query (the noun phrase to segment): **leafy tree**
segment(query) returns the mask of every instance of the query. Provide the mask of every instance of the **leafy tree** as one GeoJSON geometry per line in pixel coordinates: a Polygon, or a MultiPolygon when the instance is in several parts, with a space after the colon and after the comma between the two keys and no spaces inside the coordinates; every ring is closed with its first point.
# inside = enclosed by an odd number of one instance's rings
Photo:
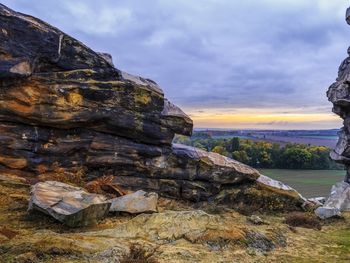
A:
{"type": "Polygon", "coordinates": [[[231,146],[229,150],[233,152],[235,151],[239,151],[240,149],[240,141],[238,137],[233,137],[231,140],[231,146]]]}
{"type": "Polygon", "coordinates": [[[176,136],[174,142],[190,145],[201,149],[214,152],[236,159],[236,160],[254,167],[267,168],[298,169],[339,169],[343,168],[329,158],[330,149],[322,146],[313,146],[297,144],[289,144],[282,146],[276,143],[273,144],[268,142],[262,141],[257,142],[252,140],[242,139],[235,137],[231,139],[217,138],[212,138],[211,135],[206,132],[202,132],[190,138],[183,136],[176,136]]]}
{"type": "Polygon", "coordinates": [[[223,155],[228,157],[229,155],[229,154],[223,146],[215,146],[212,151],[213,152],[223,155]]]}
{"type": "Polygon", "coordinates": [[[285,168],[292,169],[300,169],[308,167],[310,163],[312,158],[312,154],[306,149],[299,147],[289,147],[283,152],[282,157],[282,162],[284,163],[285,167],[285,168]]]}
{"type": "Polygon", "coordinates": [[[250,163],[250,159],[249,156],[248,156],[246,151],[242,150],[238,151],[234,151],[232,154],[232,158],[238,161],[243,163],[248,164],[250,163]]]}

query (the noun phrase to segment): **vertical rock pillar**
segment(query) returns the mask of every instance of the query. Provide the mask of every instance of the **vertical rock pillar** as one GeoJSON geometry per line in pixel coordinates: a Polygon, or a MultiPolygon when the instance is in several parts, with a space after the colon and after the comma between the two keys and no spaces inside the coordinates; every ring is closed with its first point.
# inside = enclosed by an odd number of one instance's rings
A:
{"type": "MultiPolygon", "coordinates": [[[[338,75],[336,82],[331,85],[328,90],[327,95],[329,101],[333,103],[333,112],[340,116],[344,121],[344,126],[339,133],[339,139],[337,144],[335,148],[331,154],[331,158],[337,162],[345,165],[347,173],[344,181],[350,183],[350,127],[350,46],[348,50],[347,49],[348,56],[341,64],[339,68],[338,75]]],[[[346,21],[350,26],[350,8],[348,8],[346,12],[346,21]]]]}
{"type": "MultiPolygon", "coordinates": [[[[339,139],[335,148],[330,155],[333,160],[344,165],[346,169],[346,174],[344,182],[338,183],[332,187],[330,196],[323,206],[316,209],[315,213],[319,218],[324,219],[335,216],[339,216],[344,211],[350,211],[350,48],[347,49],[348,56],[340,65],[336,82],[332,84],[327,92],[328,100],[333,103],[333,112],[340,116],[343,120],[343,126],[339,133],[339,139]]],[[[346,21],[350,26],[350,8],[348,8],[346,12],[346,21]]]]}

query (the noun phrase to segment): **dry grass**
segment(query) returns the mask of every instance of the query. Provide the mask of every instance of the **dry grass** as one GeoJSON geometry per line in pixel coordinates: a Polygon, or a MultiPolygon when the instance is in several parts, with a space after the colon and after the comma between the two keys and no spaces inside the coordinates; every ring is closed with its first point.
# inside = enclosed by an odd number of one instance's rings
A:
{"type": "Polygon", "coordinates": [[[127,194],[127,192],[119,186],[114,183],[113,184],[114,176],[110,175],[111,176],[103,176],[86,184],[85,187],[86,190],[91,193],[102,194],[110,194],[113,196],[111,197],[118,196],[116,197],[121,196],[127,194]]]}
{"type": "Polygon", "coordinates": [[[49,172],[41,174],[38,176],[38,180],[41,181],[50,181],[48,180],[55,181],[59,181],[59,182],[71,184],[76,186],[83,187],[85,184],[84,178],[85,172],[82,168],[75,171],[67,171],[62,168],[58,168],[53,172],[49,172]]]}

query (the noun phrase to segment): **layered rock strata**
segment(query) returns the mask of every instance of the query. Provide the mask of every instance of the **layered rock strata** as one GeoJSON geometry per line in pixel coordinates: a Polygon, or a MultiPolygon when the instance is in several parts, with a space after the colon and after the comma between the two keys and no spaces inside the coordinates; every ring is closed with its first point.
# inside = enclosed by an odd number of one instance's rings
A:
{"type": "MultiPolygon", "coordinates": [[[[252,203],[264,193],[269,197],[271,191],[282,207],[299,205],[302,199],[295,190],[279,188],[272,181],[258,180],[261,176],[256,170],[231,159],[219,155],[180,145],[172,145],[174,134],[192,135],[192,120],[179,108],[164,98],[163,91],[154,81],[131,75],[115,68],[109,55],[95,52],[80,42],[57,29],[36,18],[15,12],[0,4],[0,173],[41,178],[57,178],[78,176],[84,180],[91,180],[103,176],[115,175],[115,183],[135,190],[142,189],[155,191],[164,196],[192,201],[227,200],[232,204],[238,205],[244,202],[252,203]],[[242,197],[249,195],[248,199],[242,197]]],[[[260,200],[262,207],[271,205],[260,200]]]]}

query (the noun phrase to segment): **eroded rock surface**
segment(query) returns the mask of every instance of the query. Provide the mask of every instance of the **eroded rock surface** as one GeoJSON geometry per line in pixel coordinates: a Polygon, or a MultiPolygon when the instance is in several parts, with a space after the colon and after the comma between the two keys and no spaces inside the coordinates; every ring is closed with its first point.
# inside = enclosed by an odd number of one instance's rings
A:
{"type": "MultiPolygon", "coordinates": [[[[350,81],[350,57],[348,57],[341,63],[336,81],[329,88],[327,92],[327,96],[329,100],[333,105],[333,112],[340,116],[344,121],[343,123],[344,125],[339,134],[339,139],[335,149],[331,154],[331,158],[340,163],[344,164],[348,170],[348,175],[346,181],[350,181],[349,171],[350,165],[350,146],[349,142],[350,128],[350,116],[349,112],[350,108],[350,81]]],[[[350,13],[350,9],[348,9],[346,15],[347,22],[349,21],[350,13]]],[[[348,55],[350,55],[349,48],[348,55]]]]}
{"type": "Polygon", "coordinates": [[[47,181],[38,183],[31,188],[31,196],[29,206],[29,210],[37,210],[47,214],[59,221],[71,227],[84,226],[95,224],[107,214],[111,205],[103,195],[91,194],[83,190],[83,189],[59,182],[51,181],[47,181]]]}
{"type": "MultiPolygon", "coordinates": [[[[338,184],[333,187],[330,196],[323,206],[317,209],[316,213],[319,217],[324,218],[340,215],[342,211],[347,211],[347,204],[350,203],[350,196],[344,193],[349,192],[350,174],[350,91],[350,47],[348,50],[348,56],[340,65],[336,82],[330,86],[327,92],[327,96],[329,100],[333,105],[333,112],[340,116],[343,120],[344,127],[340,130],[338,142],[335,148],[331,153],[331,158],[337,162],[345,165],[347,172],[344,182],[338,184]]],[[[350,8],[348,8],[346,12],[346,20],[349,25],[350,23],[350,8]]]]}
{"type": "MultiPolygon", "coordinates": [[[[181,145],[172,145],[174,134],[192,135],[192,120],[179,108],[166,99],[161,88],[152,80],[132,75],[115,68],[110,55],[95,52],[70,36],[40,20],[11,10],[4,6],[0,5],[0,165],[0,173],[36,178],[40,180],[54,179],[91,180],[104,176],[115,176],[114,182],[128,189],[154,191],[163,196],[193,201],[202,201],[215,200],[235,206],[239,203],[253,203],[255,199],[244,202],[244,196],[256,197],[260,190],[265,192],[260,197],[268,197],[271,192],[278,199],[279,207],[292,206],[301,202],[300,196],[291,194],[290,189],[281,189],[272,185],[268,190],[260,181],[262,177],[257,170],[220,155],[181,145]],[[230,191],[229,197],[224,196],[230,191]]],[[[267,207],[267,202],[262,198],[263,207],[267,207]]]]}
{"type": "Polygon", "coordinates": [[[317,208],[315,212],[317,216],[323,219],[329,218],[335,216],[340,216],[342,211],[350,211],[350,184],[345,182],[340,182],[333,186],[331,190],[331,193],[329,197],[323,205],[322,207],[317,208]]]}

